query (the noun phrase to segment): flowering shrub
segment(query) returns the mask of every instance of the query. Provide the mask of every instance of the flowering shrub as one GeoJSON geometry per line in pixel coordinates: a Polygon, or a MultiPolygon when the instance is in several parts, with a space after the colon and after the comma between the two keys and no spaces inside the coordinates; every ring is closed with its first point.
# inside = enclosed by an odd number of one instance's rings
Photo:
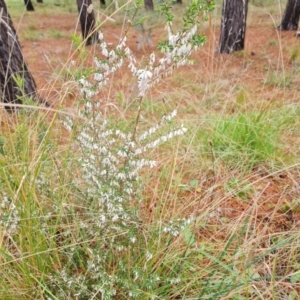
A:
{"type": "MultiPolygon", "coordinates": [[[[91,77],[82,76],[78,81],[83,102],[76,117],[64,117],[63,124],[73,138],[70,146],[72,153],[72,161],[65,165],[73,176],[68,183],[72,191],[65,201],[61,201],[61,206],[55,202],[47,207],[48,213],[42,218],[37,218],[37,226],[41,223],[40,233],[48,244],[55,244],[59,252],[55,257],[56,261],[58,256],[59,267],[42,280],[43,290],[45,299],[119,299],[138,298],[161,299],[160,285],[166,285],[165,294],[172,293],[173,286],[180,283],[184,284],[175,268],[180,267],[181,263],[171,265],[167,263],[164,268],[154,265],[159,256],[149,246],[160,235],[165,235],[167,241],[177,237],[193,220],[183,219],[169,220],[155,228],[147,228],[143,223],[140,214],[140,207],[142,200],[141,169],[156,167],[156,162],[148,157],[150,150],[176,137],[184,134],[187,130],[184,125],[177,125],[171,121],[178,115],[176,109],[161,118],[160,122],[147,128],[139,128],[142,103],[148,91],[160,81],[163,76],[170,75],[174,69],[190,62],[189,57],[198,46],[204,43],[205,39],[197,34],[197,28],[200,17],[208,8],[201,6],[202,1],[195,1],[192,5],[198,4],[188,11],[183,30],[173,33],[168,6],[162,6],[161,13],[167,17],[167,41],[160,44],[161,56],[151,52],[147,64],[141,66],[137,61],[132,51],[126,44],[126,36],[122,37],[119,42],[113,49],[109,49],[103,34],[99,33],[100,47],[103,58],[94,58],[95,68],[91,77]],[[138,109],[132,127],[124,130],[116,127],[113,121],[104,117],[101,111],[101,102],[95,103],[92,98],[110,81],[111,75],[117,72],[126,63],[138,87],[137,99],[138,109]],[[164,272],[167,272],[167,279],[162,279],[164,272]],[[193,23],[189,23],[191,16],[195,17],[193,23]],[[152,231],[152,238],[146,237],[152,231]]],[[[0,224],[10,235],[23,226],[14,202],[4,195],[0,212],[0,224]]],[[[58,200],[54,191],[49,190],[45,175],[41,166],[36,175],[36,189],[42,199],[58,200]]],[[[54,189],[59,189],[60,180],[56,180],[54,189]]],[[[168,250],[168,244],[161,247],[168,250]]]]}

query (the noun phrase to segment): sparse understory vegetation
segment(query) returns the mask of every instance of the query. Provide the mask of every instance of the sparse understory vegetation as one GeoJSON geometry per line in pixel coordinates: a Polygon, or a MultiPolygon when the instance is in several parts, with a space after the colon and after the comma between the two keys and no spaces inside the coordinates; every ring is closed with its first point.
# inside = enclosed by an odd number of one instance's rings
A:
{"type": "Polygon", "coordinates": [[[215,53],[220,25],[221,1],[186,1],[181,5],[155,1],[156,12],[143,12],[143,2],[109,2],[106,9],[95,4],[95,14],[98,20],[99,44],[85,47],[78,30],[77,9],[73,1],[44,0],[45,4],[37,4],[35,13],[25,13],[22,0],[6,1],[18,32],[29,67],[37,81],[39,92],[52,106],[46,109],[23,99],[24,108],[15,113],[0,112],[0,300],[31,299],[59,300],[126,299],[231,299],[235,300],[258,299],[300,299],[300,105],[299,92],[300,40],[291,32],[280,32],[275,29],[280,22],[285,1],[256,0],[249,4],[246,50],[226,55],[215,53]]]}

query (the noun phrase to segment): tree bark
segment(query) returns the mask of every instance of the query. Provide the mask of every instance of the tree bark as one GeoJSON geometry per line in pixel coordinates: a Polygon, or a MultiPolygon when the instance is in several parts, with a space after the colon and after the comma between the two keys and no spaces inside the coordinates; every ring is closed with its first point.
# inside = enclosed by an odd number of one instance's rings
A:
{"type": "Polygon", "coordinates": [[[90,45],[98,41],[98,36],[95,27],[95,23],[96,25],[95,19],[94,12],[91,5],[92,5],[92,1],[90,0],[77,0],[77,3],[80,21],[82,33],[83,40],[85,40],[86,44],[86,45],[90,45]]]}
{"type": "Polygon", "coordinates": [[[245,40],[246,25],[248,6],[248,0],[223,0],[222,16],[221,23],[221,30],[219,44],[219,52],[228,54],[234,51],[244,50],[245,40]]]}
{"type": "Polygon", "coordinates": [[[287,30],[285,31],[292,30],[297,30],[298,28],[299,19],[300,15],[300,0],[288,0],[286,7],[281,23],[278,27],[279,30],[287,30]]]}
{"type": "Polygon", "coordinates": [[[25,6],[27,11],[34,11],[34,8],[32,3],[31,0],[24,0],[25,6]]]}
{"type": "Polygon", "coordinates": [[[150,10],[153,11],[154,9],[154,7],[153,0],[144,0],[144,6],[146,10],[150,10]]]}
{"type": "MultiPolygon", "coordinates": [[[[30,99],[37,102],[43,102],[38,95],[36,88],[36,84],[29,70],[22,54],[21,49],[16,32],[13,26],[12,21],[6,7],[4,0],[0,0],[0,101],[5,103],[22,104],[25,99],[30,99]]],[[[8,110],[14,110],[13,106],[7,105],[4,107],[8,110]]]]}

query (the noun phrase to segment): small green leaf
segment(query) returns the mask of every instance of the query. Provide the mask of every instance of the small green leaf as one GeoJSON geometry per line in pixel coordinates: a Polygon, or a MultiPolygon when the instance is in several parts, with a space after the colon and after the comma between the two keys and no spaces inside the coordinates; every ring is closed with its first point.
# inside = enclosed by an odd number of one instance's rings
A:
{"type": "Polygon", "coordinates": [[[288,297],[288,300],[293,300],[298,299],[298,293],[295,291],[291,291],[291,292],[288,297]]]}
{"type": "Polygon", "coordinates": [[[293,274],[290,278],[290,282],[293,283],[300,282],[300,273],[295,273],[297,274],[293,274]]]}
{"type": "Polygon", "coordinates": [[[190,246],[196,243],[196,240],[194,235],[189,228],[186,228],[184,231],[184,240],[187,245],[190,246]]]}
{"type": "Polygon", "coordinates": [[[198,186],[199,182],[198,180],[194,179],[190,181],[189,185],[194,188],[196,188],[198,186]]]}

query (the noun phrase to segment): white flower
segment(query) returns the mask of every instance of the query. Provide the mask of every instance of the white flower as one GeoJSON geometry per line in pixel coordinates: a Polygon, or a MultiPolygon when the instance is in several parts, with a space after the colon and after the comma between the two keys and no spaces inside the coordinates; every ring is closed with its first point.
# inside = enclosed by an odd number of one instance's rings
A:
{"type": "Polygon", "coordinates": [[[104,55],[106,57],[110,56],[109,55],[109,53],[106,46],[106,43],[103,43],[100,45],[102,49],[102,53],[101,51],[102,55],[104,55]]]}
{"type": "Polygon", "coordinates": [[[100,220],[103,225],[106,221],[106,219],[105,215],[101,215],[99,219],[100,219],[100,220]]]}
{"type": "Polygon", "coordinates": [[[153,51],[150,55],[150,59],[149,62],[150,66],[154,66],[153,65],[155,61],[155,55],[153,51]]]}
{"type": "Polygon", "coordinates": [[[127,152],[120,150],[116,153],[119,155],[119,156],[124,158],[128,156],[127,152]]]}
{"type": "Polygon", "coordinates": [[[91,85],[84,77],[82,78],[78,81],[83,87],[91,87],[91,85]]]}
{"type": "Polygon", "coordinates": [[[100,41],[103,40],[104,37],[102,32],[99,32],[98,34],[98,38],[100,41]]]}
{"type": "Polygon", "coordinates": [[[146,253],[146,261],[148,261],[152,259],[153,258],[153,254],[148,251],[146,253]]]}
{"type": "Polygon", "coordinates": [[[119,220],[119,216],[118,215],[114,215],[112,219],[113,222],[117,222],[115,221],[119,220]]]}
{"type": "Polygon", "coordinates": [[[141,97],[145,96],[147,90],[148,90],[151,85],[151,80],[154,74],[146,69],[141,69],[137,71],[138,83],[139,92],[139,96],[141,97]]]}
{"type": "Polygon", "coordinates": [[[167,121],[171,121],[177,114],[177,109],[174,109],[171,113],[163,117],[163,120],[167,121]]]}
{"type": "Polygon", "coordinates": [[[117,251],[121,252],[122,250],[123,252],[124,246],[120,246],[122,245],[116,247],[117,251]]]}
{"type": "Polygon", "coordinates": [[[173,284],[177,284],[181,282],[181,279],[179,278],[175,278],[171,279],[170,283],[173,284]]]}
{"type": "Polygon", "coordinates": [[[93,104],[89,101],[87,101],[85,105],[87,109],[92,109],[93,108],[93,104]]]}
{"type": "MultiPolygon", "coordinates": [[[[131,50],[127,47],[126,46],[124,53],[125,51],[125,55],[128,56],[132,56],[131,50]]],[[[134,59],[134,58],[133,57],[133,59],[134,59]]]]}
{"type": "Polygon", "coordinates": [[[104,77],[103,74],[99,73],[95,73],[94,75],[94,79],[99,82],[102,81],[103,81],[104,77]]]}
{"type": "Polygon", "coordinates": [[[123,173],[118,173],[116,177],[117,179],[124,180],[126,179],[126,175],[123,173]]]}

